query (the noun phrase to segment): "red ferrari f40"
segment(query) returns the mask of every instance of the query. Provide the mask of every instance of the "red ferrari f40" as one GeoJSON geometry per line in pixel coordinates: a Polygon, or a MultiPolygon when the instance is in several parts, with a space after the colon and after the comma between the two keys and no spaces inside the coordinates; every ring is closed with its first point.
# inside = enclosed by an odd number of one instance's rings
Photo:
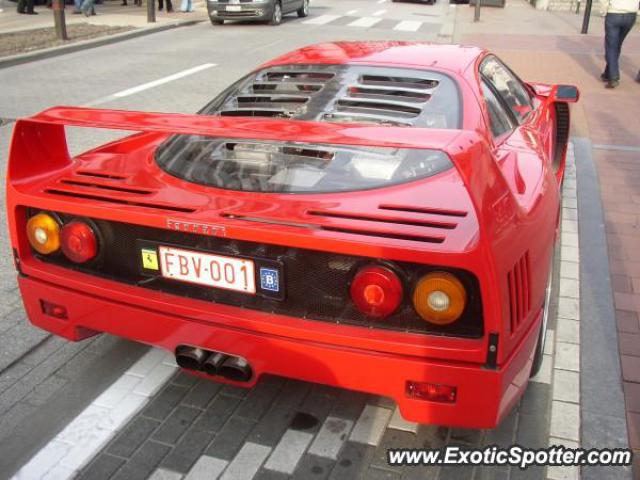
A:
{"type": "Polygon", "coordinates": [[[569,104],[579,99],[575,86],[524,83],[492,53],[473,47],[396,42],[324,43],[303,48],[267,63],[227,88],[195,115],[57,107],[18,121],[14,127],[7,180],[8,219],[19,285],[29,319],[36,326],[74,341],[105,332],[172,351],[183,369],[224,382],[250,386],[266,373],[392,397],[407,421],[487,429],[496,426],[518,400],[541,363],[569,127],[569,104]],[[74,157],[68,153],[65,126],[124,130],[136,133],[74,157]]]}

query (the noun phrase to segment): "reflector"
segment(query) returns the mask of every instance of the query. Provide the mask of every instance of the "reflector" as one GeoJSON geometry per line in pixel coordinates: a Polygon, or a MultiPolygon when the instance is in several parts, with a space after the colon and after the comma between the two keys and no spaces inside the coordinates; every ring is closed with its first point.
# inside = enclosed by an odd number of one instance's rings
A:
{"type": "Polygon", "coordinates": [[[410,397],[425,400],[444,403],[455,403],[457,394],[457,387],[445,385],[422,382],[406,381],[406,395],[410,397]]]}

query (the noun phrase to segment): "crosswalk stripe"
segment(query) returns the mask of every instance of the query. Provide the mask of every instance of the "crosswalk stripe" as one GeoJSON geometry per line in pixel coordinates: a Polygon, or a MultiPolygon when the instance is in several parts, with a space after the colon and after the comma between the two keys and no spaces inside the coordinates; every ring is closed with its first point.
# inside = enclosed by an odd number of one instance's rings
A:
{"type": "Polygon", "coordinates": [[[351,10],[347,12],[346,13],[347,16],[353,15],[357,13],[359,11],[356,9],[352,10],[351,10]]]}
{"type": "Polygon", "coordinates": [[[381,19],[376,17],[362,17],[348,24],[348,26],[359,27],[370,27],[381,21],[381,19]]]}
{"type": "Polygon", "coordinates": [[[337,15],[320,15],[322,16],[315,17],[308,20],[303,21],[304,24],[323,25],[329,23],[339,18],[341,16],[337,15]]]}
{"type": "Polygon", "coordinates": [[[395,30],[404,31],[417,31],[420,27],[422,23],[422,22],[418,21],[404,20],[406,21],[402,21],[396,25],[393,29],[395,30]]]}
{"type": "Polygon", "coordinates": [[[386,14],[386,10],[382,9],[384,10],[382,10],[377,11],[371,15],[375,16],[380,16],[384,15],[385,12],[386,14]]]}

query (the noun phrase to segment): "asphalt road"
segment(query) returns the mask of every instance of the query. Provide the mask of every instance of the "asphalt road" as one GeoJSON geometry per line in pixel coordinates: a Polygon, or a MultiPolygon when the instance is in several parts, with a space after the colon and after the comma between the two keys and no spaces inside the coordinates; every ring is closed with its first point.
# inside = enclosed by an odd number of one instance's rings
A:
{"type": "MultiPolygon", "coordinates": [[[[11,119],[27,116],[54,105],[93,105],[105,108],[167,112],[195,112],[230,83],[269,59],[296,48],[313,43],[340,40],[450,40],[455,9],[439,2],[436,6],[371,0],[314,0],[309,20],[316,18],[318,22],[303,22],[294,15],[287,16],[279,28],[256,24],[213,26],[207,23],[171,30],[124,42],[0,70],[0,118],[11,119]]],[[[0,324],[0,342],[10,346],[0,357],[0,452],[0,478],[13,473],[145,353],[146,348],[108,337],[75,346],[49,337],[28,325],[21,310],[5,230],[0,238],[0,287],[3,297],[0,324]]],[[[422,430],[422,440],[470,442],[474,444],[499,440],[507,443],[518,440],[532,446],[547,445],[551,397],[549,380],[532,384],[527,400],[501,430],[471,436],[465,431],[422,430]]],[[[193,409],[186,393],[198,387],[181,376],[175,376],[153,397],[151,405],[165,403],[163,392],[179,389],[184,393],[161,418],[147,412],[146,420],[161,424],[174,408],[193,409]]],[[[116,132],[70,129],[70,151],[78,152],[114,137],[116,132]]],[[[459,469],[447,473],[443,478],[459,475],[463,478],[509,478],[509,473],[488,470],[480,473],[459,469]]],[[[344,393],[329,392],[308,387],[307,402],[337,401],[344,393]]],[[[11,123],[0,128],[0,168],[5,171],[11,123]]],[[[293,388],[278,381],[268,381],[261,389],[269,392],[266,402],[277,401],[282,389],[293,388]]],[[[544,472],[538,468],[525,472],[513,471],[510,478],[543,478],[544,472]]],[[[367,400],[359,397],[343,401],[357,407],[352,422],[356,421],[367,400]]],[[[135,462],[123,468],[124,460],[112,471],[140,473],[135,462]]],[[[374,458],[376,446],[352,454],[374,458]]],[[[222,392],[223,398],[240,400],[245,397],[235,392],[222,392]]],[[[382,399],[375,399],[373,408],[394,408],[382,399]]],[[[402,434],[398,439],[384,437],[383,442],[403,446],[402,434]]],[[[259,423],[250,413],[238,421],[259,423]]],[[[83,470],[85,478],[96,478],[93,470],[83,470]]],[[[396,478],[385,470],[372,474],[396,478]]],[[[4,206],[0,205],[0,214],[4,217],[4,206]]],[[[108,451],[103,456],[109,463],[108,451]]]]}

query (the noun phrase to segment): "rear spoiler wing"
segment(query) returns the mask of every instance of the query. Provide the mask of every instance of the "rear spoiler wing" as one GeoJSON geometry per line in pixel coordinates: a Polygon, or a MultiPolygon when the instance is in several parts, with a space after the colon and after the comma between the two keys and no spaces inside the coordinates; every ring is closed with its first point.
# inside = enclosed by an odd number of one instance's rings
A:
{"type": "Polygon", "coordinates": [[[228,117],[190,114],[161,113],[69,107],[53,107],[31,117],[18,120],[15,129],[19,132],[28,125],[40,126],[39,131],[47,130],[46,126],[64,126],[161,133],[166,134],[187,134],[217,137],[326,144],[336,144],[360,146],[410,148],[445,150],[447,146],[460,135],[461,130],[452,130],[356,124],[341,124],[325,122],[314,122],[297,120],[248,117],[228,117]]]}

